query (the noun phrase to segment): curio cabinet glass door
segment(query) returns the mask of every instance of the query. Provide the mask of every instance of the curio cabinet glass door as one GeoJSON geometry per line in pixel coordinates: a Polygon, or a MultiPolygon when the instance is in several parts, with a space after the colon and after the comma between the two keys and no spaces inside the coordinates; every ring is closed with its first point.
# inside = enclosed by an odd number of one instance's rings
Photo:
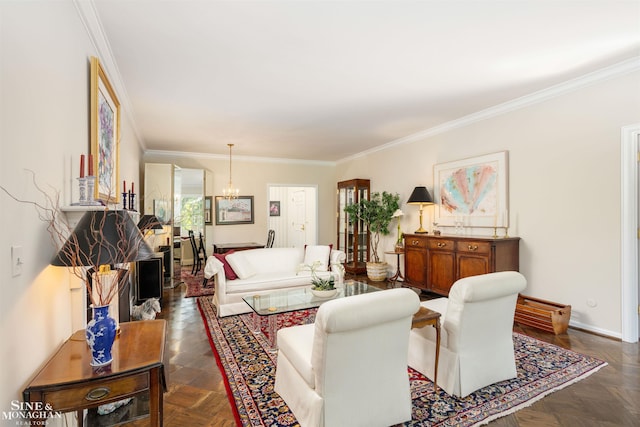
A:
{"type": "Polygon", "coordinates": [[[353,179],[338,183],[337,195],[338,199],[337,204],[338,209],[337,216],[337,226],[338,234],[337,239],[338,245],[337,249],[342,250],[346,253],[346,261],[344,266],[347,273],[361,274],[366,272],[366,263],[369,259],[369,232],[367,228],[359,219],[352,222],[344,210],[345,207],[364,199],[369,200],[370,194],[370,180],[366,179],[353,179]]]}

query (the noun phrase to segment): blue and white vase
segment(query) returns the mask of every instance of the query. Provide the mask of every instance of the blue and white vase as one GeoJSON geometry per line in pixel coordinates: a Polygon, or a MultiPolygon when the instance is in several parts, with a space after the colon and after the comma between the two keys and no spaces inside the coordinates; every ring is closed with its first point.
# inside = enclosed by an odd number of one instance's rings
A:
{"type": "Polygon", "coordinates": [[[109,316],[109,305],[93,307],[93,319],[87,324],[86,331],[86,336],[87,342],[92,352],[92,360],[90,364],[93,366],[102,366],[108,364],[112,361],[112,348],[116,334],[116,322],[113,318],[109,316]]]}

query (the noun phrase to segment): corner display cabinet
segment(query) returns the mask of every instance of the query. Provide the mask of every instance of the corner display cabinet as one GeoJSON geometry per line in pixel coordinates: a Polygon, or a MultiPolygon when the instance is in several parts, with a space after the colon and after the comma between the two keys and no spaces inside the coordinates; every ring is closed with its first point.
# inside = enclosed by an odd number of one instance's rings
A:
{"type": "Polygon", "coordinates": [[[369,232],[365,225],[359,219],[351,223],[344,209],[347,205],[357,203],[361,200],[370,200],[370,180],[366,179],[353,179],[338,183],[337,195],[338,199],[337,204],[338,209],[337,216],[337,249],[344,251],[346,255],[345,269],[347,273],[361,274],[366,272],[366,263],[369,259],[369,232]]]}

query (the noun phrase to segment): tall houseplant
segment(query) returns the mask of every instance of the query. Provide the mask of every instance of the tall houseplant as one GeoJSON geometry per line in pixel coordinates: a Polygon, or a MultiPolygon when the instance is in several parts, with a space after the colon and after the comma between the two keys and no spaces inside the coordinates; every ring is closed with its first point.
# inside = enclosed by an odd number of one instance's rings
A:
{"type": "Polygon", "coordinates": [[[399,195],[390,193],[383,191],[382,193],[376,192],[371,194],[370,200],[362,199],[357,203],[347,205],[344,209],[348,216],[350,221],[360,220],[366,225],[371,235],[370,241],[371,253],[371,260],[367,264],[367,273],[370,279],[380,281],[386,279],[386,262],[380,262],[378,247],[380,240],[380,236],[389,234],[389,226],[394,217],[394,213],[399,209],[399,195]],[[384,277],[379,274],[371,273],[373,269],[384,271],[384,277]]]}

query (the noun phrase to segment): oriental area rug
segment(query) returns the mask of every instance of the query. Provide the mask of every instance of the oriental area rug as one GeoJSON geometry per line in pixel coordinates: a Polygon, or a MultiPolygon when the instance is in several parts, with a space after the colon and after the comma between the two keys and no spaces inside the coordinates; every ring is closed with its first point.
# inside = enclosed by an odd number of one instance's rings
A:
{"type": "Polygon", "coordinates": [[[207,284],[207,287],[203,287],[204,276],[202,267],[195,275],[191,274],[192,266],[184,266],[181,270],[181,280],[186,286],[185,298],[213,295],[214,292],[213,279],[207,284]]]}
{"type": "MultiPolygon", "coordinates": [[[[522,334],[513,333],[518,376],[514,379],[497,383],[479,390],[464,398],[447,395],[441,388],[436,395],[432,382],[421,374],[409,368],[412,402],[412,420],[402,425],[407,427],[428,426],[472,426],[481,425],[530,405],[552,392],[561,389],[587,377],[606,365],[603,361],[552,345],[522,334]]],[[[226,382],[227,392],[238,426],[298,426],[296,419],[285,403],[273,389],[275,377],[277,354],[268,352],[268,342],[262,334],[254,335],[251,331],[251,314],[247,314],[218,318],[210,298],[198,298],[198,304],[216,360],[226,382]]],[[[278,328],[314,321],[316,309],[312,309],[278,315],[278,328]]]]}

